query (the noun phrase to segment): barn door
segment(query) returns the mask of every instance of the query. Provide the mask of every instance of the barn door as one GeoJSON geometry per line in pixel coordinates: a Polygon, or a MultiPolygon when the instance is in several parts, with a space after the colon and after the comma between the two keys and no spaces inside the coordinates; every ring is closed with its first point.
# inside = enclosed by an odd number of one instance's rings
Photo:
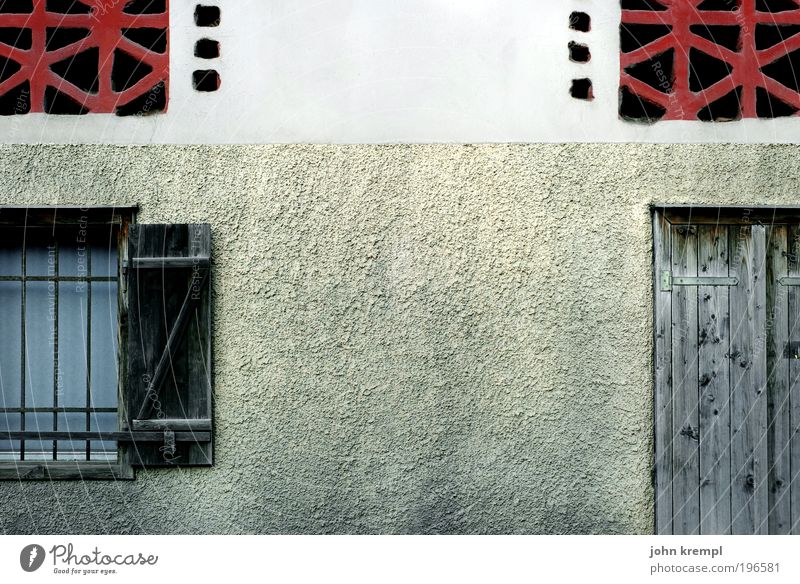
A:
{"type": "Polygon", "coordinates": [[[800,421],[800,273],[794,249],[800,233],[798,224],[751,224],[747,222],[673,223],[659,212],[654,217],[655,253],[655,501],[657,533],[692,534],[762,534],[799,532],[800,492],[794,485],[792,469],[800,470],[800,447],[794,431],[800,421]]]}

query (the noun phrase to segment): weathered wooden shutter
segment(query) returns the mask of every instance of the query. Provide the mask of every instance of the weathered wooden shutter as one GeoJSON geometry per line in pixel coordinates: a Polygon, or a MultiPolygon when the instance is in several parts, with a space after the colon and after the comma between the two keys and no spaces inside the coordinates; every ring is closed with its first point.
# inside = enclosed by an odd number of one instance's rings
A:
{"type": "Polygon", "coordinates": [[[655,484],[657,533],[692,534],[783,534],[800,532],[800,483],[791,476],[800,468],[800,360],[800,270],[795,253],[800,229],[795,223],[751,224],[746,214],[727,223],[724,218],[708,223],[669,222],[660,212],[654,217],[655,303],[655,484]]]}
{"type": "Polygon", "coordinates": [[[127,308],[127,353],[124,419],[133,438],[126,451],[132,464],[142,466],[195,466],[212,464],[211,312],[210,275],[211,234],[209,225],[151,225],[131,225],[125,269],[127,308]],[[164,432],[164,440],[155,443],[136,440],[137,433],[164,432]]]}

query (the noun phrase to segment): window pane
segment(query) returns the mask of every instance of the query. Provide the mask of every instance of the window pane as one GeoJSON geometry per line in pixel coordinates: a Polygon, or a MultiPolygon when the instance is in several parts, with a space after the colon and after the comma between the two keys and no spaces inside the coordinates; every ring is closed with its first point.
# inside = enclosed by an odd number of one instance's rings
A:
{"type": "Polygon", "coordinates": [[[91,251],[91,271],[93,276],[112,276],[116,277],[118,272],[117,259],[117,248],[116,235],[109,233],[104,233],[100,232],[92,235],[96,239],[90,247],[91,251]]]}
{"type": "MultiPolygon", "coordinates": [[[[57,457],[58,460],[86,460],[86,440],[58,440],[57,445],[58,450],[57,457]]],[[[87,430],[87,424],[86,415],[81,413],[58,413],[58,431],[82,432],[87,430]]]]}
{"type": "Polygon", "coordinates": [[[93,407],[117,407],[117,282],[91,282],[91,394],[93,407]]]}
{"type": "Polygon", "coordinates": [[[26,286],[25,331],[26,336],[25,343],[26,358],[25,362],[26,394],[26,407],[53,407],[54,352],[53,335],[55,328],[54,314],[55,306],[55,282],[27,282],[26,286]]]}
{"type": "Polygon", "coordinates": [[[56,259],[57,255],[55,239],[51,228],[27,228],[25,232],[26,256],[26,274],[32,276],[56,276],[56,259]]]}
{"type": "MultiPolygon", "coordinates": [[[[25,440],[25,460],[53,460],[53,440],[25,440]]],[[[52,413],[25,413],[25,430],[35,432],[53,431],[54,421],[54,417],[52,413]]]]}
{"type": "Polygon", "coordinates": [[[87,233],[85,226],[77,225],[65,227],[59,232],[58,250],[59,260],[59,275],[64,276],[88,276],[88,256],[87,233]]]}
{"type": "Polygon", "coordinates": [[[58,402],[60,406],[73,407],[85,407],[87,399],[87,313],[88,285],[84,282],[60,282],[59,286],[58,313],[59,313],[58,330],[59,343],[58,350],[59,357],[58,402]]]}
{"type": "MultiPolygon", "coordinates": [[[[91,413],[90,427],[92,431],[114,432],[118,430],[117,414],[113,413],[91,413]]],[[[115,460],[117,455],[117,443],[114,441],[91,441],[91,456],[92,460],[115,460]]]]}
{"type": "Polygon", "coordinates": [[[21,335],[21,300],[22,284],[18,282],[0,282],[0,406],[5,408],[12,407],[19,407],[21,402],[21,350],[22,346],[21,335]]]}
{"type": "Polygon", "coordinates": [[[22,264],[22,236],[23,230],[20,228],[1,227],[0,230],[0,276],[20,276],[22,264]]]}
{"type": "MultiPolygon", "coordinates": [[[[0,461],[19,460],[20,441],[0,440],[0,461]]],[[[21,426],[21,414],[15,413],[0,413],[0,431],[11,431],[20,430],[21,426]]]]}
{"type": "MultiPolygon", "coordinates": [[[[80,225],[60,225],[55,232],[50,227],[16,228],[0,227],[0,276],[18,276],[50,277],[53,281],[0,281],[0,408],[53,408],[117,407],[118,347],[117,282],[55,281],[60,277],[118,277],[116,227],[103,228],[91,234],[80,225]],[[87,384],[91,381],[91,401],[87,404],[87,384]],[[54,355],[58,343],[58,370],[54,355]]],[[[60,431],[71,432],[118,430],[117,412],[44,412],[10,413],[0,411],[0,431],[23,429],[28,432],[60,431]]],[[[113,441],[64,439],[55,442],[55,460],[87,460],[87,447],[91,448],[90,459],[116,461],[118,444],[113,441]]],[[[33,439],[23,441],[0,440],[0,460],[19,460],[21,450],[26,461],[54,460],[54,441],[33,439]]]]}

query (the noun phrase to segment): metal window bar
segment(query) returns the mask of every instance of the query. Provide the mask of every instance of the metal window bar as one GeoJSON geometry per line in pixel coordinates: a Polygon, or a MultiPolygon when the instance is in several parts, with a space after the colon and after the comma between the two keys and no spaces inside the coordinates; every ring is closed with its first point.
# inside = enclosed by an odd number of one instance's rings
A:
{"type": "MultiPolygon", "coordinates": [[[[119,278],[111,276],[60,276],[56,277],[44,276],[0,276],[0,282],[4,281],[23,282],[48,282],[52,281],[59,282],[84,282],[88,283],[95,282],[117,282],[119,278]]],[[[91,253],[87,249],[87,255],[91,253]]]]}
{"type": "Polygon", "coordinates": [[[51,413],[55,412],[60,413],[86,413],[88,409],[89,413],[116,413],[119,409],[108,407],[93,408],[79,407],[27,407],[23,408],[5,407],[0,408],[0,413],[51,413]]]}
{"type": "MultiPolygon", "coordinates": [[[[53,401],[54,407],[58,407],[59,381],[59,359],[58,344],[60,283],[55,279],[59,274],[59,262],[60,250],[54,226],[53,233],[54,262],[51,268],[50,262],[48,262],[48,274],[54,277],[53,285],[54,291],[53,345],[53,401]]],[[[58,440],[52,440],[53,461],[58,459],[58,440]]],[[[58,432],[58,412],[53,411],[53,429],[58,432]]]]}
{"type": "MultiPolygon", "coordinates": [[[[21,397],[20,403],[22,408],[26,408],[26,394],[25,390],[26,380],[26,348],[27,344],[26,333],[26,303],[27,287],[24,282],[20,285],[21,291],[21,365],[20,369],[21,375],[21,383],[20,385],[21,397]]],[[[21,272],[23,279],[27,274],[27,256],[26,241],[23,234],[23,240],[21,252],[21,272]]],[[[19,457],[21,462],[25,460],[25,440],[20,440],[19,445],[19,457]]],[[[26,417],[24,413],[21,416],[20,430],[26,431],[26,417]]],[[[27,215],[26,218],[25,228],[23,233],[27,235],[27,215]]]]}
{"type": "MultiPolygon", "coordinates": [[[[85,423],[86,432],[91,430],[91,415],[88,410],[91,406],[91,351],[92,343],[91,339],[92,305],[92,285],[88,282],[87,289],[87,330],[86,343],[87,347],[86,354],[86,399],[85,404],[87,409],[85,423]]],[[[87,244],[87,274],[92,275],[92,267],[91,246],[87,244]]],[[[85,453],[87,461],[91,460],[91,441],[87,440],[85,443],[85,453]]]]}

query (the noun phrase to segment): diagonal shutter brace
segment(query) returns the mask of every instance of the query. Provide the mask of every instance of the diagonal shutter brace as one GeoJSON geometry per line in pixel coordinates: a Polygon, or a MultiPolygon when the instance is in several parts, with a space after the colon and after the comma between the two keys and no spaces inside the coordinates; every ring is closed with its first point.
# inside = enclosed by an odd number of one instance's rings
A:
{"type": "Polygon", "coordinates": [[[699,277],[677,276],[673,277],[670,271],[666,270],[661,272],[661,291],[671,291],[674,286],[738,286],[738,277],[713,277],[707,276],[699,277]]]}

